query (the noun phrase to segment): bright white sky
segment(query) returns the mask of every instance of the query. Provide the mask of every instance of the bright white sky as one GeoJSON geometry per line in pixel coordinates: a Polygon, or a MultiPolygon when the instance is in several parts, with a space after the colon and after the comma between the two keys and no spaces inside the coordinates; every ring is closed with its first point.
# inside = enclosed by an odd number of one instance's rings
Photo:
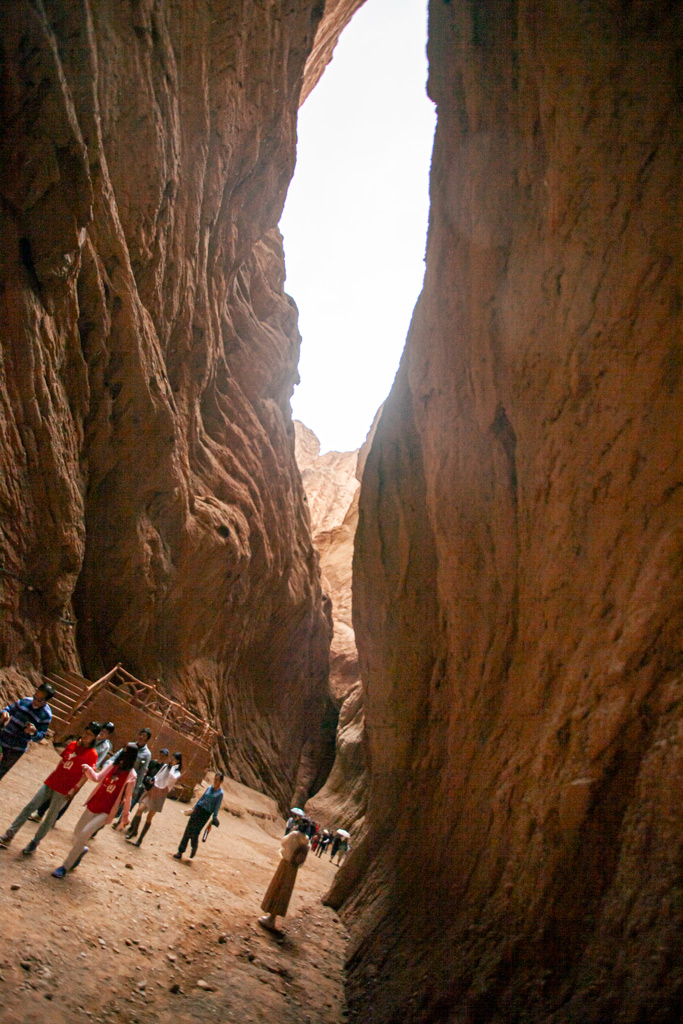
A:
{"type": "Polygon", "coordinates": [[[301,381],[292,398],[293,414],[317,434],[322,450],[350,451],[361,446],[377,410],[390,391],[424,275],[424,255],[428,217],[428,180],[435,121],[434,107],[426,95],[426,0],[366,0],[340,38],[332,61],[299,113],[297,165],[280,226],[284,239],[287,276],[285,287],[299,307],[299,326],[303,340],[299,369],[301,381]]]}

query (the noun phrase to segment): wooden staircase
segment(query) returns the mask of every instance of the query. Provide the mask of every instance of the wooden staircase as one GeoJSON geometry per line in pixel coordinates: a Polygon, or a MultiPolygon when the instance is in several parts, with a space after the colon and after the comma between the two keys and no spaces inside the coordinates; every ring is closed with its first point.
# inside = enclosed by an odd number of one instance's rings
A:
{"type": "Polygon", "coordinates": [[[72,738],[77,738],[92,718],[102,722],[112,719],[119,731],[116,743],[123,742],[137,735],[142,724],[150,726],[153,730],[155,745],[163,743],[183,753],[183,780],[176,793],[180,799],[190,799],[196,784],[202,781],[212,757],[212,749],[219,734],[205,719],[199,717],[183,705],[166,696],[153,685],[138,679],[117,663],[107,674],[94,682],[67,670],[54,671],[42,677],[54,686],[55,694],[49,702],[53,712],[52,731],[53,742],[59,747],[72,738]]]}
{"type": "Polygon", "coordinates": [[[51,673],[42,676],[45,681],[51,683],[55,689],[55,695],[48,701],[53,714],[52,730],[57,732],[64,728],[69,721],[75,708],[83,696],[85,691],[92,685],[90,681],[84,677],[66,670],[51,673]]]}

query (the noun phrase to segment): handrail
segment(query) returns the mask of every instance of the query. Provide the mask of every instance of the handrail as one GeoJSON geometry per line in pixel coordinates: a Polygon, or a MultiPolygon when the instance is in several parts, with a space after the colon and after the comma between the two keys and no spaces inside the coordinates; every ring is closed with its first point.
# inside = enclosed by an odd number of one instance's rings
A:
{"type": "Polygon", "coordinates": [[[220,733],[205,721],[194,714],[183,705],[162,693],[154,685],[138,679],[125,669],[119,662],[106,674],[85,688],[72,710],[69,718],[73,719],[104,687],[111,687],[112,692],[119,695],[132,706],[160,716],[173,728],[191,738],[193,742],[209,751],[220,733]]]}
{"type": "Polygon", "coordinates": [[[183,705],[160,692],[154,684],[146,683],[138,679],[129,672],[119,665],[117,666],[119,675],[124,677],[124,681],[132,684],[137,688],[141,688],[147,695],[146,701],[136,692],[130,695],[138,700],[143,707],[147,706],[151,710],[157,710],[157,713],[168,715],[175,708],[183,719],[195,728],[199,728],[202,734],[212,733],[216,737],[220,733],[202,719],[195,715],[183,705]],[[166,707],[164,711],[152,708],[155,701],[166,707]]]}
{"type": "Polygon", "coordinates": [[[72,711],[72,718],[85,705],[94,694],[104,687],[121,667],[120,663],[116,663],[118,664],[104,676],[97,680],[87,687],[75,705],[72,711]]]}

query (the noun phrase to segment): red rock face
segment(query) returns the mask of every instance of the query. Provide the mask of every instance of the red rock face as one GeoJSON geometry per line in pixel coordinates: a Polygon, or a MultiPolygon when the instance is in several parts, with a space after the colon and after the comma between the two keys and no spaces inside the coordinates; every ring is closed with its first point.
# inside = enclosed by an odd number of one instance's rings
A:
{"type": "Polygon", "coordinates": [[[371,779],[368,838],[344,865],[331,899],[344,904],[355,931],[349,966],[351,1006],[361,1022],[674,1022],[681,1012],[680,942],[683,932],[681,646],[683,619],[683,398],[681,382],[681,209],[680,6],[670,4],[433,2],[430,31],[430,91],[438,106],[426,279],[395,386],[386,405],[363,479],[354,568],[354,622],[364,680],[371,779]]]}
{"type": "Polygon", "coordinates": [[[296,376],[299,342],[295,304],[283,293],[284,265],[277,223],[294,162],[296,113],[307,59],[323,9],[312,1],[268,5],[151,0],[84,5],[18,0],[2,7],[3,77],[1,292],[3,336],[0,388],[2,551],[0,651],[5,690],[17,690],[38,670],[67,665],[95,677],[119,659],[136,675],[157,680],[223,730],[220,756],[238,778],[289,801],[303,745],[317,737],[327,698],[329,624],[321,603],[318,568],[296,465],[289,399],[296,376]]]}
{"type": "Polygon", "coordinates": [[[316,35],[315,43],[306,63],[304,84],[301,96],[302,103],[319,80],[325,68],[332,58],[333,52],[340,34],[354,12],[360,8],[366,0],[323,0],[318,5],[325,12],[316,35]]]}

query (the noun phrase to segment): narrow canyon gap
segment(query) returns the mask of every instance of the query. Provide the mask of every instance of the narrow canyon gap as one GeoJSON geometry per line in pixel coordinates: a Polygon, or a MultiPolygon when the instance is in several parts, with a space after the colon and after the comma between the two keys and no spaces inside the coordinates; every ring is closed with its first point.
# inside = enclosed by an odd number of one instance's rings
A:
{"type": "MultiPolygon", "coordinates": [[[[426,277],[394,389],[384,409],[363,475],[354,568],[354,624],[364,685],[369,796],[366,830],[328,896],[353,930],[347,975],[351,1014],[362,1024],[679,1022],[682,1002],[681,681],[683,470],[681,452],[681,7],[671,2],[431,0],[429,91],[438,108],[426,277]]],[[[95,674],[118,659],[220,725],[220,756],[235,776],[285,801],[298,783],[302,751],[316,745],[327,706],[330,631],[294,449],[289,398],[297,373],[296,309],[283,291],[284,265],[277,224],[294,160],[297,105],[319,76],[358,0],[269,2],[19,0],[0,9],[3,115],[0,250],[2,353],[0,370],[1,686],[9,694],[25,688],[38,671],[62,665],[95,674]]]]}

